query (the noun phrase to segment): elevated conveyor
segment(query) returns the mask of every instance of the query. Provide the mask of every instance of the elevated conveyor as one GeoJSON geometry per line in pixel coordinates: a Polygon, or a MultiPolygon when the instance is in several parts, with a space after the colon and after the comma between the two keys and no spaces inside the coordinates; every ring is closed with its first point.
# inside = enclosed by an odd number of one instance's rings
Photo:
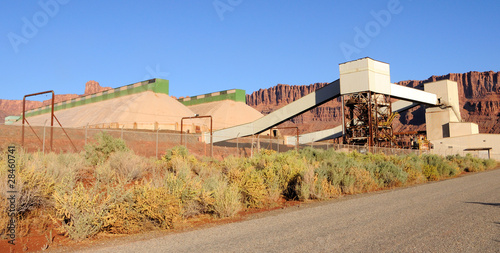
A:
{"type": "MultiPolygon", "coordinates": [[[[303,134],[299,136],[299,144],[304,144],[319,141],[337,138],[342,136],[342,125],[329,129],[314,132],[303,134]]],[[[393,103],[392,102],[392,106],[393,112],[397,112],[400,113],[404,111],[412,108],[420,104],[419,103],[408,101],[400,100],[393,103]]],[[[292,144],[296,143],[296,136],[291,136],[287,138],[287,143],[292,144]]]]}
{"type": "MultiPolygon", "coordinates": [[[[249,123],[216,131],[213,134],[213,142],[219,142],[260,133],[304,112],[314,108],[342,95],[348,95],[358,93],[370,92],[378,94],[383,94],[400,100],[392,104],[392,112],[401,112],[419,104],[423,104],[433,106],[438,106],[440,102],[436,94],[399,85],[390,82],[390,73],[388,64],[374,60],[370,58],[363,58],[358,60],[345,63],[339,65],[340,79],[333,82],[261,118],[249,123]]],[[[305,143],[338,137],[342,134],[342,126],[334,128],[312,133],[302,135],[300,138],[300,143],[305,143]]],[[[287,143],[295,143],[295,137],[291,137],[293,140],[287,143]]],[[[204,138],[208,141],[211,138],[204,138]]]]}
{"type": "MultiPolygon", "coordinates": [[[[277,110],[252,122],[245,124],[219,130],[213,132],[213,141],[214,143],[251,135],[260,133],[282,123],[283,122],[303,113],[304,112],[314,108],[340,96],[340,81],[337,80],[277,110]]],[[[206,142],[210,142],[210,138],[205,138],[206,142]]]]}

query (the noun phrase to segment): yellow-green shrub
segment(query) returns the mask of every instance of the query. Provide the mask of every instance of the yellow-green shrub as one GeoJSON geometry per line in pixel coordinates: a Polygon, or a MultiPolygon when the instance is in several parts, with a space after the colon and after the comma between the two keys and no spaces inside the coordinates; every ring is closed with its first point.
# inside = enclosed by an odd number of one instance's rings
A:
{"type": "Polygon", "coordinates": [[[239,187],[242,194],[242,197],[247,207],[253,208],[256,207],[262,207],[266,199],[267,195],[267,191],[262,176],[255,170],[251,166],[243,172],[243,175],[237,184],[239,187]]]}
{"type": "Polygon", "coordinates": [[[93,187],[84,187],[83,183],[78,183],[75,188],[67,187],[65,185],[61,185],[56,188],[54,195],[56,214],[56,218],[61,224],[60,230],[74,240],[82,240],[96,234],[100,231],[104,224],[105,217],[109,208],[109,196],[97,185],[93,187]]]}
{"type": "Polygon", "coordinates": [[[229,217],[234,216],[237,212],[241,210],[242,206],[241,196],[239,192],[238,186],[234,184],[230,184],[226,179],[220,176],[215,176],[205,180],[203,187],[205,191],[210,194],[213,199],[213,203],[208,206],[208,211],[211,212],[218,217],[229,217]]]}
{"type": "Polygon", "coordinates": [[[143,184],[135,187],[133,196],[134,208],[137,212],[145,216],[147,220],[152,222],[156,226],[163,229],[173,228],[174,222],[176,220],[180,217],[180,212],[181,212],[179,200],[172,195],[168,193],[167,189],[160,187],[155,187],[150,184],[143,184]]]}
{"type": "Polygon", "coordinates": [[[85,157],[88,162],[92,165],[97,165],[97,164],[105,162],[112,153],[119,151],[127,151],[129,150],[125,143],[123,139],[115,138],[105,132],[99,132],[95,137],[95,142],[88,144],[84,146],[85,152],[85,157]]]}
{"type": "Polygon", "coordinates": [[[439,180],[439,174],[436,167],[434,166],[428,165],[424,165],[423,169],[422,170],[423,175],[430,181],[434,181],[439,180]]]}
{"type": "Polygon", "coordinates": [[[47,205],[52,194],[54,190],[54,179],[47,177],[43,168],[28,167],[18,169],[17,182],[17,189],[19,193],[16,200],[17,204],[17,210],[18,214],[22,215],[27,212],[47,205]]]}
{"type": "Polygon", "coordinates": [[[108,162],[111,169],[115,171],[117,176],[128,181],[141,179],[147,171],[147,159],[143,157],[137,155],[132,151],[118,151],[110,154],[108,162]]]}
{"type": "Polygon", "coordinates": [[[355,168],[350,168],[347,174],[353,176],[354,180],[354,184],[353,184],[351,189],[352,193],[358,193],[372,191],[378,189],[378,185],[374,179],[367,170],[363,169],[355,168]]]}

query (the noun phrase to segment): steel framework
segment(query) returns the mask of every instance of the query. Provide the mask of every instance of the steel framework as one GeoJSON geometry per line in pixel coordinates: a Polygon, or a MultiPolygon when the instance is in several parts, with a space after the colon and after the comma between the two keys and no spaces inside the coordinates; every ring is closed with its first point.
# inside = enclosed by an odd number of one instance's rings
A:
{"type": "Polygon", "coordinates": [[[344,106],[344,121],[344,143],[351,145],[362,145],[382,147],[392,147],[394,143],[392,121],[396,115],[392,113],[391,103],[389,95],[380,94],[369,91],[351,94],[343,96],[344,106]]]}
{"type": "Polygon", "coordinates": [[[28,125],[34,134],[42,144],[42,145],[46,145],[44,143],[36,133],[26,118],[25,112],[26,110],[26,98],[28,97],[40,95],[50,93],[52,94],[51,103],[51,109],[50,142],[50,151],[53,151],[53,130],[54,120],[55,118],[57,122],[66,136],[69,140],[75,150],[76,151],[77,151],[76,147],[67,133],[55,115],[54,112],[55,94],[53,90],[49,90],[51,91],[47,91],[30,94],[24,96],[23,99],[22,125],[22,130],[21,145],[24,146],[25,134],[25,128],[24,130],[25,123],[28,124],[28,125]]]}
{"type": "MultiPolygon", "coordinates": [[[[201,116],[197,114],[195,116],[189,117],[182,117],[181,120],[181,124],[180,143],[181,147],[183,144],[183,121],[186,119],[191,119],[206,118],[210,118],[210,153],[212,158],[213,156],[213,119],[211,115],[207,115],[201,116]]],[[[187,141],[186,142],[187,144],[187,141]]]]}

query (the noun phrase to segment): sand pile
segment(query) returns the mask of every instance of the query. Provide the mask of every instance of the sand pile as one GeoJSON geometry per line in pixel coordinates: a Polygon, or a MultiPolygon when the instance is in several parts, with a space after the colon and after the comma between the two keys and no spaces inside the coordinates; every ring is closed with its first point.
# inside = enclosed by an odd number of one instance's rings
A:
{"type": "MultiPolygon", "coordinates": [[[[175,130],[180,128],[180,122],[182,117],[187,117],[195,115],[192,111],[176,100],[165,94],[146,91],[141,93],[125,96],[109,100],[57,111],[54,113],[64,127],[80,127],[91,126],[98,127],[150,129],[154,129],[155,125],[161,129],[166,129],[175,130]]],[[[31,125],[43,126],[46,119],[49,126],[50,124],[50,113],[31,117],[27,118],[31,125]]],[[[190,120],[187,124],[198,124],[201,120],[190,120]]],[[[58,126],[55,121],[54,126],[58,126]]],[[[17,124],[21,124],[20,120],[17,124]]]]}
{"type": "Polygon", "coordinates": [[[251,122],[263,116],[260,112],[242,102],[238,102],[231,100],[222,100],[224,101],[219,101],[189,106],[188,108],[195,113],[201,115],[212,115],[213,119],[213,126],[214,130],[226,128],[251,122]]]}

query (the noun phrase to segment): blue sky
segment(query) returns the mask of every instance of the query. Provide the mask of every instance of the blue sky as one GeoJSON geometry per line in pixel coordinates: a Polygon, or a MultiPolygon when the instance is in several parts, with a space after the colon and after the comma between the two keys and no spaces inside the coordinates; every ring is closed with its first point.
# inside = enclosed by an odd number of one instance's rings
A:
{"type": "Polygon", "coordinates": [[[133,83],[154,77],[170,80],[170,95],[177,96],[195,95],[234,88],[246,89],[247,93],[279,84],[305,85],[317,82],[331,82],[339,77],[338,64],[367,56],[391,64],[391,81],[425,79],[432,75],[473,71],[500,71],[500,29],[499,1],[436,1],[416,0],[316,1],[212,0],[144,1],[48,0],[32,1],[4,0],[0,12],[0,68],[2,79],[0,99],[22,99],[23,95],[52,89],[58,94],[83,94],[86,81],[95,80],[103,86],[116,87],[133,83]]]}

